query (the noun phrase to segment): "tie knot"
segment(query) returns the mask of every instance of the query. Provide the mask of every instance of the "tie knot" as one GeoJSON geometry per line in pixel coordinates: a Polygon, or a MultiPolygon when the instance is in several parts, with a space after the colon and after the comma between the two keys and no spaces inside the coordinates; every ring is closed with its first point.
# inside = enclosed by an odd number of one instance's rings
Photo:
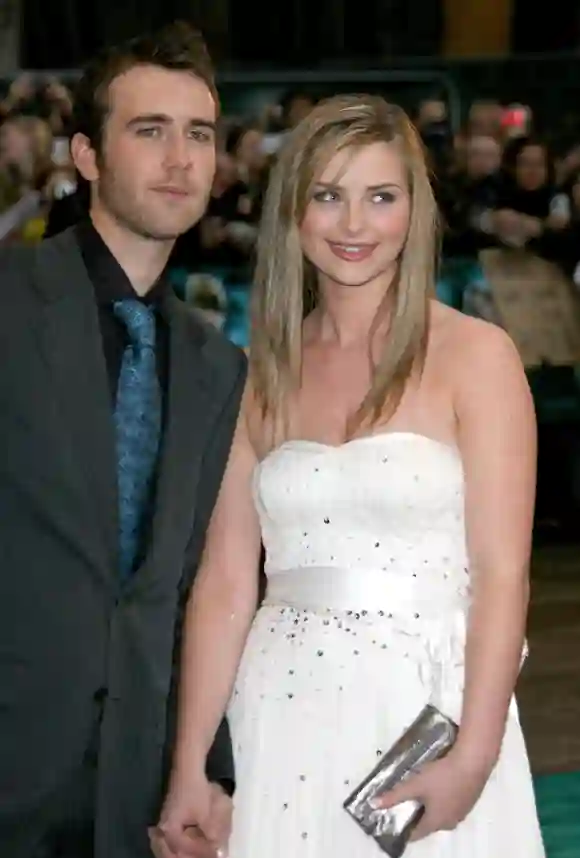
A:
{"type": "Polygon", "coordinates": [[[143,348],[155,348],[155,317],[153,309],[136,299],[125,299],[114,303],[113,307],[115,315],[125,324],[132,345],[143,348]]]}

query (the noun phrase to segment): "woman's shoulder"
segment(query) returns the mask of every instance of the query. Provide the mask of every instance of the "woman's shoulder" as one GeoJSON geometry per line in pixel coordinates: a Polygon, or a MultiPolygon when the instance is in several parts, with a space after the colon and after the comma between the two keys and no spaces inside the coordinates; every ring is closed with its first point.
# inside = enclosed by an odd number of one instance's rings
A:
{"type": "Polygon", "coordinates": [[[471,373],[477,371],[478,375],[498,372],[503,367],[512,367],[523,372],[520,356],[512,339],[506,331],[498,325],[488,321],[467,315],[433,300],[431,314],[432,336],[438,352],[455,374],[471,373]]]}

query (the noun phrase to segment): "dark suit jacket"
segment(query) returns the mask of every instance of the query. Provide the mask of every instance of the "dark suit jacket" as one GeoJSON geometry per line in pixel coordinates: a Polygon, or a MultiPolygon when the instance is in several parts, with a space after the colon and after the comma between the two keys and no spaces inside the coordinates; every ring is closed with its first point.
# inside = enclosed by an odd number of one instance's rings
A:
{"type": "MultiPolygon", "coordinates": [[[[176,634],[228,456],[245,376],[244,354],[196,317],[171,294],[162,309],[170,325],[170,380],[167,427],[162,453],[156,507],[147,557],[128,584],[120,586],[117,570],[117,510],[115,456],[110,397],[93,291],[72,229],[34,248],[10,247],[0,252],[0,855],[9,857],[10,832],[34,816],[81,762],[95,724],[95,707],[101,707],[96,823],[96,858],[140,858],[149,855],[146,828],[155,818],[161,797],[163,761],[176,634]]],[[[231,748],[227,732],[222,726],[207,766],[213,779],[233,778],[231,748]]]]}
{"type": "Polygon", "coordinates": [[[54,200],[50,207],[44,232],[44,239],[51,238],[82,221],[87,218],[90,206],[90,184],[81,180],[77,188],[73,193],[54,200]]]}

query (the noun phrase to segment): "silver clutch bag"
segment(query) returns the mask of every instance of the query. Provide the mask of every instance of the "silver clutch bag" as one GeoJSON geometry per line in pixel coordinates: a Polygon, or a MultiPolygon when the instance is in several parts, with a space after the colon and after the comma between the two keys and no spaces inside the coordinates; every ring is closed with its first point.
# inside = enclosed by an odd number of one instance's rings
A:
{"type": "Polygon", "coordinates": [[[411,834],[425,812],[425,808],[417,801],[409,801],[388,809],[375,809],[371,803],[375,797],[388,791],[430,762],[440,759],[451,749],[457,737],[458,727],[454,722],[432,705],[428,703],[413,723],[382,758],[373,770],[345,801],[343,807],[368,836],[373,837],[381,849],[391,858],[400,858],[406,847],[411,834]]]}

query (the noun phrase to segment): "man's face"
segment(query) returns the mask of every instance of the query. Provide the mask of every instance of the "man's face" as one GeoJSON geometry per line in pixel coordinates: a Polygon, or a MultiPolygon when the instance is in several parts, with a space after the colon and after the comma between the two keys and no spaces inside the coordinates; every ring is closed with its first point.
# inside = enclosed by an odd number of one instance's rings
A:
{"type": "Polygon", "coordinates": [[[103,131],[102,150],[98,156],[89,146],[75,160],[82,175],[93,183],[93,208],[139,236],[161,241],[174,240],[199,220],[205,211],[215,171],[215,128],[217,107],[209,87],[200,79],[187,72],[145,65],[135,67],[114,79],[109,88],[109,111],[103,131]]]}
{"type": "Polygon", "coordinates": [[[466,152],[466,170],[468,175],[474,179],[480,179],[494,174],[499,170],[501,163],[501,148],[499,143],[492,137],[478,135],[471,138],[468,142],[466,152]]]}
{"type": "Polygon", "coordinates": [[[310,113],[313,107],[313,101],[305,96],[298,96],[293,99],[288,109],[287,116],[287,124],[289,128],[294,128],[310,113]]]}

